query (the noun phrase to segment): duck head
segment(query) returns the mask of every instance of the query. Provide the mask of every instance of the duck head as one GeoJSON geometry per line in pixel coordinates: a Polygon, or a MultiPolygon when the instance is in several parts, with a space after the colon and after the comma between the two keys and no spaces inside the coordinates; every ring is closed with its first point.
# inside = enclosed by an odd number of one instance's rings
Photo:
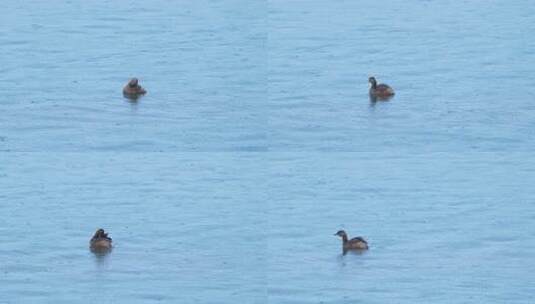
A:
{"type": "Polygon", "coordinates": [[[348,238],[347,237],[347,235],[345,231],[343,230],[339,230],[338,232],[333,235],[338,236],[343,238],[344,237],[348,238]]]}
{"type": "Polygon", "coordinates": [[[129,82],[129,84],[128,82],[129,87],[134,88],[138,86],[138,79],[136,78],[132,78],[129,82]]]}
{"type": "Polygon", "coordinates": [[[93,238],[97,238],[102,236],[105,232],[104,230],[100,228],[100,229],[97,230],[94,235],[93,238]]]}

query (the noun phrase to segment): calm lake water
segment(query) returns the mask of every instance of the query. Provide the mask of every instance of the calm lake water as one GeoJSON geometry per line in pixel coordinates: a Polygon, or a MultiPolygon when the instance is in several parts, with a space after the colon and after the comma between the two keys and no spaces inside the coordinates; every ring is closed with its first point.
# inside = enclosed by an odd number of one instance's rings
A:
{"type": "Polygon", "coordinates": [[[370,153],[271,153],[187,153],[51,153],[1,154],[1,184],[0,266],[1,284],[0,303],[76,302],[137,303],[443,303],[527,303],[533,294],[535,210],[531,188],[535,175],[535,161],[530,155],[519,153],[474,153],[462,155],[442,154],[411,156],[370,153]],[[352,236],[362,235],[368,239],[371,249],[366,254],[342,256],[340,240],[332,234],[343,228],[352,236]],[[107,228],[114,239],[115,249],[108,255],[100,259],[88,250],[88,241],[97,226],[107,228]]]}
{"type": "Polygon", "coordinates": [[[212,154],[102,153],[51,153],[3,154],[1,160],[0,192],[2,221],[0,227],[0,270],[1,282],[0,303],[151,303],[155,302],[176,303],[265,303],[266,252],[265,229],[265,191],[259,191],[257,183],[262,171],[256,155],[243,154],[230,156],[219,153],[212,154]],[[108,256],[98,257],[89,251],[89,240],[97,227],[105,228],[113,239],[115,247],[108,256]]]}
{"type": "Polygon", "coordinates": [[[32,1],[24,2],[8,0],[0,24],[0,89],[3,94],[0,111],[10,114],[0,121],[1,149],[11,151],[247,151],[265,150],[266,127],[264,111],[259,111],[266,102],[258,98],[266,95],[265,26],[266,4],[256,1],[123,1],[32,1]],[[137,76],[149,93],[135,104],[123,98],[121,91],[129,78],[137,76]]]}
{"type": "Polygon", "coordinates": [[[531,191],[535,176],[535,102],[535,6],[529,1],[406,1],[210,0],[188,1],[22,1],[6,0],[0,22],[0,274],[0,303],[409,303],[529,303],[534,292],[535,196],[531,191]],[[108,230],[116,245],[110,255],[96,256],[88,250],[88,240],[99,226],[108,230]],[[341,241],[332,234],[344,228],[351,237],[363,236],[371,243],[369,252],[342,256],[341,241]],[[367,78],[372,75],[394,87],[397,95],[389,102],[370,103],[367,78]],[[134,75],[149,92],[135,103],[124,98],[121,88],[134,75]]]}
{"type": "Polygon", "coordinates": [[[268,281],[269,303],[529,303],[535,290],[533,283],[535,264],[531,260],[535,251],[535,215],[534,198],[531,185],[535,177],[535,162],[530,155],[522,154],[469,153],[461,155],[441,154],[410,156],[370,153],[297,154],[274,155],[271,167],[268,213],[268,281]],[[342,256],[341,241],[333,235],[339,229],[345,229],[351,237],[365,235],[370,245],[370,250],[362,255],[352,254],[342,256]]]}

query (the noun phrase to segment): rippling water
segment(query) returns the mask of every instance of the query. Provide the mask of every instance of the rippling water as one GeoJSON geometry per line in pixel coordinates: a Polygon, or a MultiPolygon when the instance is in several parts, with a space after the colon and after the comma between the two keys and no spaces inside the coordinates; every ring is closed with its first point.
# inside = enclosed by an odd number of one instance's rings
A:
{"type": "Polygon", "coordinates": [[[535,177],[534,142],[535,52],[535,8],[530,1],[353,1],[211,0],[189,1],[9,1],[4,1],[0,27],[0,241],[0,303],[423,303],[528,303],[533,294],[535,210],[531,190],[535,177]],[[363,254],[341,255],[341,241],[333,235],[339,228],[368,239],[371,249],[363,254]],[[88,240],[98,226],[107,229],[114,240],[114,250],[107,256],[96,256],[88,250],[88,240]],[[369,102],[367,78],[372,75],[394,87],[396,95],[390,102],[369,102]],[[135,103],[122,98],[121,88],[131,76],[137,76],[149,93],[135,103]]]}
{"type": "Polygon", "coordinates": [[[411,303],[418,302],[451,303],[452,299],[470,303],[496,302],[525,303],[534,292],[532,281],[535,265],[530,261],[535,251],[533,194],[530,189],[535,175],[535,162],[526,154],[473,153],[465,155],[440,154],[413,156],[354,153],[274,153],[267,157],[262,153],[223,154],[219,153],[113,153],[64,153],[57,155],[42,153],[10,154],[1,157],[1,184],[0,271],[2,278],[0,303],[43,302],[53,299],[57,303],[87,302],[140,303],[158,302],[215,303],[411,303]],[[362,235],[368,239],[371,249],[366,254],[342,256],[340,240],[332,234],[343,228],[352,236],[362,235]],[[113,252],[102,259],[88,251],[88,241],[97,226],[108,229],[116,244],[113,252]]]}
{"type": "Polygon", "coordinates": [[[274,156],[271,162],[268,249],[268,282],[270,303],[528,303],[534,291],[532,281],[535,264],[530,260],[535,250],[535,219],[534,196],[530,188],[535,176],[535,162],[528,154],[469,153],[464,155],[442,154],[410,156],[370,153],[335,153],[327,155],[323,153],[288,153],[274,156]],[[350,254],[342,257],[341,241],[333,235],[338,229],[345,229],[351,237],[362,235],[368,240],[371,249],[362,255],[350,254]]]}
{"type": "Polygon", "coordinates": [[[1,282],[0,303],[80,303],[149,303],[153,302],[182,303],[234,303],[238,302],[259,303],[265,302],[265,220],[262,210],[265,200],[264,193],[257,188],[257,176],[262,175],[257,156],[246,154],[235,155],[187,153],[183,154],[81,153],[55,155],[40,153],[3,155],[0,180],[2,186],[0,212],[2,219],[0,227],[0,268],[1,282]],[[107,229],[114,241],[114,250],[106,257],[98,257],[89,251],[88,241],[97,226],[107,229]]]}
{"type": "Polygon", "coordinates": [[[535,147],[535,127],[533,118],[535,91],[535,40],[531,34],[535,29],[535,6],[529,1],[411,1],[402,0],[382,1],[282,1],[270,1],[268,50],[269,54],[270,145],[270,150],[369,151],[484,151],[508,149],[523,150],[535,147]],[[397,93],[390,103],[369,104],[367,79],[370,74],[394,87],[397,93]]]}
{"type": "Polygon", "coordinates": [[[257,98],[265,95],[265,4],[256,1],[126,1],[119,3],[107,1],[7,1],[0,27],[0,90],[3,96],[0,110],[10,115],[0,121],[1,150],[22,151],[178,151],[246,151],[265,150],[265,120],[260,110],[262,101],[257,98]],[[138,77],[149,93],[136,103],[129,103],[121,94],[123,85],[133,76],[138,77]]]}

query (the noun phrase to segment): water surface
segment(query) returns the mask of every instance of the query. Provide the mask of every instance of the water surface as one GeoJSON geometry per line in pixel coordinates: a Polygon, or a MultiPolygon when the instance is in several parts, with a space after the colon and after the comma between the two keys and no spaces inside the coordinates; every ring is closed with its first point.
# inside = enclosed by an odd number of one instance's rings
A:
{"type": "Polygon", "coordinates": [[[0,239],[0,303],[317,303],[528,303],[533,294],[535,210],[531,190],[535,175],[534,144],[535,52],[535,8],[529,0],[437,1],[208,0],[192,1],[6,1],[0,21],[0,239]],[[369,253],[341,255],[341,241],[332,235],[343,228],[352,236],[362,235],[370,241],[369,253]],[[96,256],[88,250],[88,240],[99,226],[109,230],[116,248],[107,256],[96,256]],[[397,95],[389,102],[369,103],[367,78],[372,75],[394,87],[397,95]],[[148,94],[134,103],[123,98],[121,88],[131,76],[139,77],[148,94]]]}
{"type": "Polygon", "coordinates": [[[535,29],[535,8],[530,1],[349,1],[294,1],[272,0],[269,7],[268,65],[270,110],[269,123],[269,149],[280,151],[300,151],[304,150],[327,151],[456,151],[525,150],[535,146],[535,128],[533,119],[535,92],[535,38],[531,34],[535,29]],[[389,83],[397,92],[392,102],[369,104],[367,77],[374,74],[379,82],[389,83]]]}
{"type": "Polygon", "coordinates": [[[64,153],[56,155],[44,153],[14,154],[0,154],[0,213],[2,217],[0,224],[0,282],[0,303],[99,303],[266,303],[266,256],[264,203],[265,199],[257,184],[258,176],[263,173],[258,157],[250,154],[232,155],[205,153],[162,154],[104,153],[64,153]],[[89,249],[89,239],[98,227],[105,228],[114,240],[113,252],[103,257],[94,255],[89,249]]]}
{"type": "Polygon", "coordinates": [[[269,226],[268,269],[269,303],[276,303],[484,303],[528,303],[535,289],[531,283],[535,266],[531,259],[535,249],[535,238],[532,233],[535,228],[534,196],[530,186],[535,176],[535,162],[526,154],[495,154],[491,153],[443,154],[408,156],[371,153],[299,153],[283,153],[272,157],[268,211],[269,226]],[[332,235],[340,229],[345,229],[350,237],[363,236],[369,241],[370,250],[363,254],[349,254],[342,256],[341,239],[332,235]]]}
{"type": "Polygon", "coordinates": [[[260,1],[131,1],[118,3],[107,1],[3,1],[4,16],[0,22],[0,89],[2,93],[1,113],[9,113],[0,122],[0,150],[19,151],[244,151],[265,150],[265,119],[261,109],[266,86],[265,65],[265,3],[260,1]],[[122,97],[122,88],[133,75],[137,77],[149,93],[136,103],[131,103],[122,97]]]}

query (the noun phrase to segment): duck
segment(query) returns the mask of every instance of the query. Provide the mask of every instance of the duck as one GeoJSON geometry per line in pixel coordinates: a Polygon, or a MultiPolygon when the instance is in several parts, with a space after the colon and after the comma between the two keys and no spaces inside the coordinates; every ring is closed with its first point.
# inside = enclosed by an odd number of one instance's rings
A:
{"type": "Polygon", "coordinates": [[[146,90],[138,84],[139,80],[137,78],[133,78],[129,80],[129,82],[124,86],[123,90],[123,94],[127,97],[132,98],[136,98],[142,95],[146,94],[146,90]]]}
{"type": "Polygon", "coordinates": [[[386,84],[377,84],[377,80],[372,76],[373,77],[369,77],[369,81],[371,85],[371,86],[369,90],[370,97],[373,99],[387,99],[391,97],[395,94],[394,90],[389,86],[386,84]]]}
{"type": "Polygon", "coordinates": [[[105,229],[98,229],[93,236],[90,241],[90,249],[93,251],[98,252],[102,252],[109,251],[112,247],[112,240],[104,230],[105,229]]]}
{"type": "Polygon", "coordinates": [[[338,232],[333,235],[341,237],[343,242],[342,246],[344,253],[348,250],[366,250],[368,249],[368,245],[367,241],[363,238],[361,237],[357,237],[350,239],[348,239],[348,237],[347,233],[343,230],[339,230],[338,232]]]}

